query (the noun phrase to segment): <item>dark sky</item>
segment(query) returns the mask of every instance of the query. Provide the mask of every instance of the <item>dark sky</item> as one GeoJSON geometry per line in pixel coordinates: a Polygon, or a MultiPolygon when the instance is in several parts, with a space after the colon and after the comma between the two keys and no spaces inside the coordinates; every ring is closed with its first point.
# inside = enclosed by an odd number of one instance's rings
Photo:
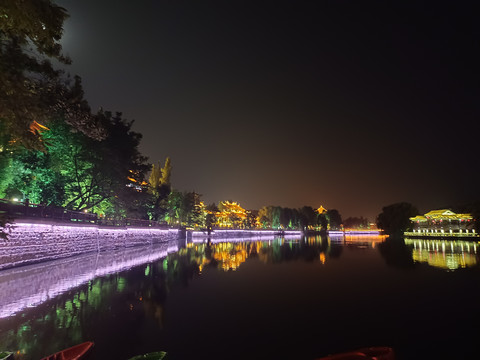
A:
{"type": "Polygon", "coordinates": [[[171,157],[173,165],[172,185],[179,190],[200,192],[207,203],[228,199],[237,201],[250,210],[268,205],[295,207],[307,205],[338,209],[343,216],[365,216],[373,220],[383,206],[400,201],[412,202],[422,211],[479,199],[480,179],[478,166],[479,106],[479,24],[473,2],[373,1],[198,1],[65,0],[56,2],[67,9],[71,17],[65,24],[64,49],[74,62],[69,71],[82,77],[87,99],[94,110],[100,108],[123,112],[125,119],[135,119],[134,130],[143,134],[141,150],[152,163],[171,157]]]}

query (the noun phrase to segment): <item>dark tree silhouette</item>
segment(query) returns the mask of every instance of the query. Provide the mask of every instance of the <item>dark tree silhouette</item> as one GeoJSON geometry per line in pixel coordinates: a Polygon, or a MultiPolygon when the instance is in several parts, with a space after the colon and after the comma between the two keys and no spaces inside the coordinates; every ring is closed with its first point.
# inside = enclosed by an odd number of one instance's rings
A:
{"type": "Polygon", "coordinates": [[[412,224],[408,218],[413,217],[419,214],[419,212],[416,207],[409,203],[405,202],[402,202],[389,205],[383,208],[381,213],[377,216],[377,226],[385,232],[386,234],[394,236],[402,236],[403,233],[411,228],[412,224]]]}

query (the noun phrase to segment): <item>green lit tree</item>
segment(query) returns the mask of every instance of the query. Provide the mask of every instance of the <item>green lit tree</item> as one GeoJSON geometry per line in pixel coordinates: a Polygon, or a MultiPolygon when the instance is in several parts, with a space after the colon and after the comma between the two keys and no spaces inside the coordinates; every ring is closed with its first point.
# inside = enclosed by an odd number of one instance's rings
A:
{"type": "Polygon", "coordinates": [[[167,208],[167,212],[165,218],[168,224],[172,225],[176,225],[180,224],[180,223],[183,218],[182,203],[183,205],[183,194],[176,190],[172,190],[168,196],[167,201],[168,205],[167,208]]]}
{"type": "Polygon", "coordinates": [[[115,116],[107,112],[100,112],[97,116],[98,120],[108,132],[106,138],[100,141],[91,138],[73,129],[73,127],[59,118],[49,123],[50,128],[41,133],[42,140],[46,147],[46,152],[22,149],[16,149],[11,156],[1,184],[0,195],[4,195],[10,191],[16,190],[20,191],[33,202],[61,206],[74,210],[95,210],[111,215],[128,216],[128,204],[134,204],[132,198],[140,191],[143,178],[148,167],[145,163],[145,159],[138,151],[141,135],[131,131],[132,122],[128,122],[122,119],[119,113],[115,116]]]}

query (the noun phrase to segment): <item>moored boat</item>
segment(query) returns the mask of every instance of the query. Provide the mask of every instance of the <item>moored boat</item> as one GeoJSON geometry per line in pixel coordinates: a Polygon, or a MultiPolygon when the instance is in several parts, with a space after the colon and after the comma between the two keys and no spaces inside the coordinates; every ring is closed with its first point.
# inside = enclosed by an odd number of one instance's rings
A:
{"type": "Polygon", "coordinates": [[[93,342],[85,342],[80,344],[79,344],[56,353],[43,358],[40,360],[77,360],[82,358],[94,344],[93,342]]]}
{"type": "Polygon", "coordinates": [[[363,348],[356,351],[360,352],[377,360],[394,360],[394,353],[392,348],[388,347],[369,347],[367,348],[363,348]]]}
{"type": "Polygon", "coordinates": [[[394,353],[392,348],[388,347],[368,347],[349,352],[331,355],[324,357],[316,359],[317,360],[394,360],[394,353]]]}

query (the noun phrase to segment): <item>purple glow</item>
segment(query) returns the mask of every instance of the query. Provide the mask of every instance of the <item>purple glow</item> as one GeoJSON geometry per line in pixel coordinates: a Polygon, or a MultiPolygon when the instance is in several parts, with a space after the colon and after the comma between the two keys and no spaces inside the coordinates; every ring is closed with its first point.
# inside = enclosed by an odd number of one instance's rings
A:
{"type": "MultiPolygon", "coordinates": [[[[236,242],[255,241],[270,242],[277,239],[284,240],[299,240],[299,235],[287,235],[283,236],[277,235],[275,236],[269,235],[267,236],[262,236],[240,237],[230,237],[220,238],[222,237],[211,238],[211,243],[223,243],[236,242]]],[[[192,243],[197,244],[206,243],[207,239],[204,237],[200,238],[192,238],[192,243]]]]}
{"type": "MultiPolygon", "coordinates": [[[[288,230],[284,231],[278,230],[261,230],[233,229],[220,229],[212,231],[211,236],[219,235],[219,237],[223,236],[227,236],[230,234],[236,234],[238,233],[247,236],[265,236],[286,235],[292,235],[301,236],[303,232],[296,230],[288,230]]],[[[192,237],[204,237],[209,235],[205,232],[199,231],[192,231],[192,237]]]]}
{"type": "Polygon", "coordinates": [[[0,318],[9,317],[27,308],[37,306],[54,297],[98,277],[126,270],[139,265],[154,262],[165,257],[170,253],[178,251],[178,245],[171,243],[163,243],[150,246],[145,246],[112,251],[89,254],[6,270],[0,271],[0,318]]]}
{"type": "Polygon", "coordinates": [[[353,235],[370,235],[368,236],[375,235],[379,235],[380,233],[380,231],[376,230],[364,230],[366,231],[360,230],[347,230],[345,231],[328,231],[328,235],[331,236],[338,237],[336,236],[353,235]]]}
{"type": "Polygon", "coordinates": [[[7,231],[9,238],[8,242],[0,242],[0,269],[5,268],[30,264],[44,261],[48,261],[87,253],[136,246],[141,246],[171,240],[178,237],[179,229],[165,229],[146,227],[142,228],[129,227],[125,228],[105,227],[95,225],[67,224],[48,222],[44,220],[36,222],[24,222],[20,221],[8,226],[7,231]]]}

